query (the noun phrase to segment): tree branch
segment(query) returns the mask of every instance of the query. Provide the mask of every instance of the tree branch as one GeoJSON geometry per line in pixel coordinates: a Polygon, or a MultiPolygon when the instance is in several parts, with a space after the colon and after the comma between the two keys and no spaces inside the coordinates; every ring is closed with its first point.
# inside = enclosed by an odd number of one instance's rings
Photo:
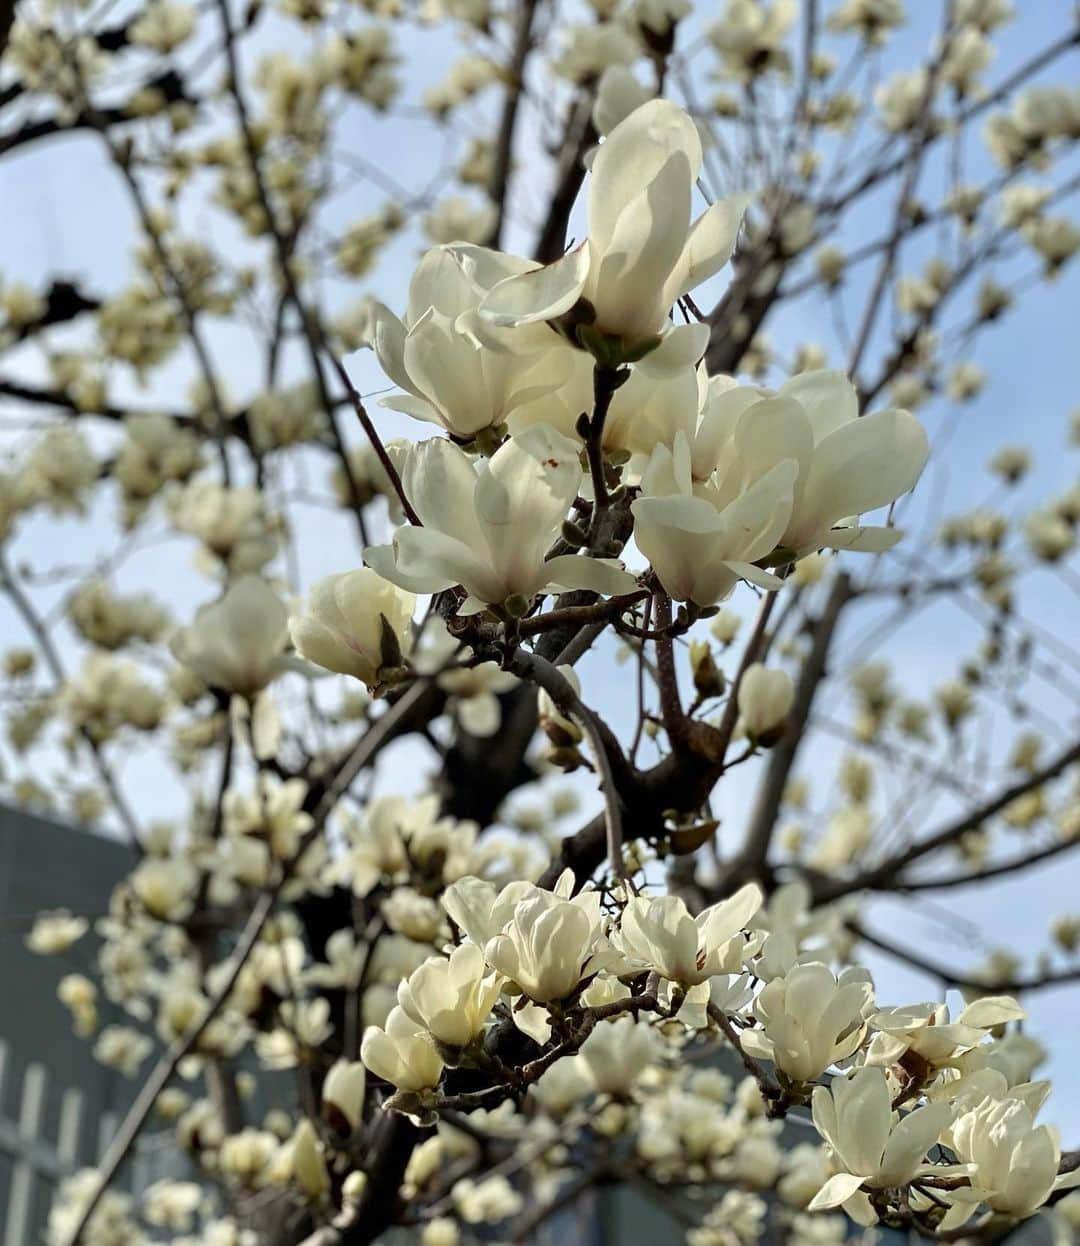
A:
{"type": "Polygon", "coordinates": [[[504,103],[495,144],[491,181],[488,189],[496,209],[496,216],[487,245],[497,249],[501,246],[506,217],[507,200],[511,178],[514,141],[521,97],[524,89],[524,81],[527,59],[532,46],[532,30],[540,0],[520,0],[511,59],[506,71],[507,77],[504,103]]]}
{"type": "Polygon", "coordinates": [[[1080,739],[1063,750],[1045,767],[1004,789],[988,801],[928,837],[850,879],[819,879],[814,886],[814,904],[826,903],[860,890],[902,890],[920,884],[902,879],[901,873],[907,866],[949,846],[999,813],[1015,800],[1057,777],[1080,759],[1080,739]]]}

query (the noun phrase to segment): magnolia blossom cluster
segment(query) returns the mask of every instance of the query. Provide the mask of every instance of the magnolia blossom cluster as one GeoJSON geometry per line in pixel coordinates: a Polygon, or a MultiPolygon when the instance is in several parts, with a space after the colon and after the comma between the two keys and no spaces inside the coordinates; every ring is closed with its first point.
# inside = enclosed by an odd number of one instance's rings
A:
{"type": "MultiPolygon", "coordinates": [[[[941,1232],[1024,1220],[1076,1179],[1059,1173],[1062,1152],[1055,1130],[1037,1121],[1049,1084],[1030,1080],[1042,1050],[1013,1027],[1025,1014],[1009,996],[976,997],[952,1019],[945,1004],[881,1007],[868,972],[850,965],[842,914],[810,909],[805,885],[781,888],[767,905],[753,883],[693,916],[676,895],[608,894],[565,873],[551,890],[521,879],[522,861],[507,884],[471,828],[439,816],[434,799],[412,804],[395,797],[376,802],[365,827],[350,830],[352,850],[306,877],[309,891],[346,881],[363,900],[378,898],[387,932],[369,949],[344,927],[314,954],[293,914],[273,918],[188,1063],[225,1060],[251,1041],[264,1069],[316,1069],[316,1121],[270,1109],[261,1124],[230,1133],[209,1102],[178,1086],[163,1093],[157,1107],[184,1149],[229,1189],[266,1198],[279,1191],[319,1212],[335,1187],[358,1201],[368,1179],[353,1157],[389,1110],[438,1126],[410,1158],[400,1190],[419,1209],[424,1242],[465,1240],[470,1226],[514,1223],[531,1198],[546,1198],[573,1180],[575,1168],[616,1147],[629,1169],[663,1186],[674,1182],[727,1191],[692,1239],[711,1243],[725,1216],[737,1216],[749,1246],[773,1223],[799,1244],[833,1232],[836,1210],[868,1225],[912,1207],[923,1226],[941,1232]],[[461,1160],[476,1160],[478,1133],[530,1160],[514,1178],[461,1176],[461,1160]],[[333,1011],[356,992],[367,1024],[356,1060],[333,1055],[333,1011]],[[780,1145],[779,1116],[810,1111],[821,1144],[780,1145]],[[733,1047],[748,1077],[731,1078],[733,1047]],[[455,1122],[468,1113],[468,1134],[455,1122]]],[[[59,993],[101,1060],[133,1077],[150,1055],[147,1018],[163,1042],[178,1040],[205,1015],[208,995],[229,971],[228,959],[211,967],[204,984],[176,958],[184,934],[176,858],[155,869],[148,859],[130,880],[143,917],[118,893],[114,916],[99,924],[105,990],[132,1020],[98,1029],[95,987],[77,974],[65,977],[59,993]]],[[[228,1242],[231,1222],[198,1182],[162,1181],[134,1202],[112,1193],[94,1214],[97,1233],[143,1221],[228,1242]]],[[[308,825],[289,818],[296,802],[274,791],[228,802],[229,837],[285,834],[291,852],[308,825]]],[[[87,922],[60,911],[40,917],[30,941],[39,954],[63,954],[87,933],[87,922]]],[[[72,1178],[52,1217],[57,1242],[93,1186],[88,1173],[72,1178]]],[[[237,1084],[246,1098],[254,1084],[244,1073],[237,1084]]]]}
{"type": "MultiPolygon", "coordinates": [[[[791,1241],[809,1240],[838,1208],[865,1225],[897,1214],[899,1197],[937,1231],[1024,1219],[1075,1178],[1059,1175],[1061,1148],[1055,1131],[1036,1120],[1049,1084],[1030,1080],[1041,1049],[1010,1028],[1025,1014],[1005,995],[974,999],[952,1020],[945,1005],[880,1006],[866,970],[831,967],[845,952],[820,914],[808,922],[805,888],[778,894],[768,907],[753,884],[693,917],[676,896],[609,897],[565,874],[552,891],[522,880],[498,885],[448,863],[461,828],[434,819],[435,807],[396,803],[380,809],[372,829],[386,843],[363,876],[354,857],[345,869],[365,896],[377,889],[392,936],[377,943],[374,965],[349,930],[333,934],[322,958],[312,958],[296,925],[280,918],[255,947],[222,1013],[206,1030],[197,1050],[206,1061],[237,1051],[251,1032],[265,1068],[291,1069],[313,1059],[330,1037],[332,1001],[364,979],[363,1012],[383,1017],[364,1032],[359,1062],[340,1059],[321,1066],[320,1128],[271,1110],[262,1126],[228,1134],[205,1100],[170,1091],[159,1106],[187,1150],[240,1190],[285,1191],[318,1208],[337,1181],[359,1198],[366,1178],[349,1167],[347,1139],[364,1135],[387,1109],[445,1124],[412,1156],[402,1185],[422,1206],[443,1173],[477,1145],[449,1122],[464,1109],[476,1128],[536,1157],[546,1182],[557,1190],[593,1147],[631,1142],[627,1162],[661,1184],[675,1180],[728,1188],[753,1244],[765,1225],[755,1197],[775,1189],[791,1241]],[[822,1143],[785,1152],[778,1143],[776,1116],[809,1110],[822,1143]],[[751,1075],[741,1084],[687,1054],[715,1052],[725,1068],[734,1044],[751,1075]],[[422,886],[424,860],[441,900],[426,918],[419,890],[407,904],[408,884],[422,886]],[[266,1024],[266,998],[276,1000],[277,1025],[266,1024]]],[[[108,994],[142,1017],[152,960],[180,936],[153,898],[176,872],[171,867],[151,886],[149,869],[131,882],[148,909],[147,919],[102,924],[108,994]]],[[[513,1222],[529,1188],[492,1179],[454,1179],[454,1224],[513,1222]]],[[[197,982],[178,967],[152,987],[158,1034],[169,1042],[198,1021],[207,1002],[197,982]]],[[[201,1187],[165,1182],[146,1193],[140,1211],[151,1225],[192,1226],[217,1214],[201,1187]]],[[[130,1026],[107,1026],[97,1035],[97,1057],[132,1077],[149,1055],[150,1040],[130,1026]]],[[[86,923],[60,912],[42,917],[32,939],[39,953],[60,954],[86,933],[86,923]]],[[[94,1031],[92,985],[70,976],[60,997],[94,1031]]],[[[97,1227],[134,1209],[111,1197],[97,1214],[97,1227]]],[[[227,815],[251,828],[253,813],[238,806],[227,815]]],[[[74,1184],[66,1207],[80,1206],[74,1184]]]]}
{"type": "Polygon", "coordinates": [[[670,596],[705,608],[728,596],[740,577],[770,590],[780,587],[776,571],[823,547],[879,552],[896,541],[896,531],[863,526],[858,516],[889,504],[916,483],[929,451],[922,427],[903,410],[860,417],[856,390],[839,372],[806,372],[775,392],[706,376],[699,363],[708,333],[704,324],[672,325],[667,315],[682,296],[720,269],[731,255],[746,202],[741,197],[716,203],[693,221],[691,197],[702,163],[701,139],[691,119],[674,104],[658,99],[641,105],[614,127],[596,156],[589,183],[589,235],[577,248],[548,266],[472,246],[454,245],[429,252],[416,270],[404,321],[377,307],[373,343],[381,365],[404,392],[385,403],[444,428],[468,449],[438,438],[408,450],[401,481],[419,522],[398,528],[391,545],[367,551],[368,565],[407,591],[432,594],[460,584],[467,593],[459,614],[491,609],[520,617],[537,595],[582,588],[613,596],[634,590],[635,582],[613,559],[584,543],[583,553],[554,553],[573,501],[602,483],[584,476],[582,439],[598,438],[598,453],[635,496],[631,509],[637,546],[670,596]]]}
{"type": "Polygon", "coordinates": [[[696,1181],[732,1179],[754,1190],[778,1186],[784,1202],[816,1212],[840,1207],[864,1225],[895,1213],[898,1192],[943,1232],[982,1218],[1024,1219],[1076,1178],[1058,1175],[1062,1151],[1055,1131],[1035,1119],[1050,1087],[1028,1080],[1037,1053],[1000,1034],[1025,1014],[1006,996],[975,999],[952,1021],[945,1005],[880,1008],[868,973],[849,967],[838,974],[786,930],[760,923],[762,894],[751,885],[693,918],[677,896],[635,897],[606,911],[598,890],[574,891],[574,879],[566,873],[552,892],[520,881],[499,889],[471,875],[448,886],[440,903],[463,941],[418,966],[401,984],[385,1024],[366,1031],[361,1054],[367,1069],[396,1090],[386,1107],[424,1117],[464,1101],[489,1111],[499,1098],[453,1094],[470,1069],[489,1069],[508,1022],[532,1041],[533,1058],[501,1071],[506,1095],[521,1090],[559,1120],[565,1141],[588,1123],[604,1136],[636,1132],[639,1161],[662,1177],[688,1174],[696,1181]],[[731,1083],[722,1075],[701,1073],[682,1086],[663,1070],[678,1049],[722,1040],[721,1031],[755,1071],[734,1109],[726,1105],[731,1083]],[[814,1156],[794,1152],[787,1166],[767,1120],[782,1105],[809,1104],[824,1148],[814,1156]]]}

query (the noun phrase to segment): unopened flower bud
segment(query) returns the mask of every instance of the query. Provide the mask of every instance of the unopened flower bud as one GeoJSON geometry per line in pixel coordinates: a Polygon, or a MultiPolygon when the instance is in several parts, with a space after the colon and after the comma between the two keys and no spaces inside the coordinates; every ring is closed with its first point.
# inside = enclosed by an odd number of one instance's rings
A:
{"type": "Polygon", "coordinates": [[[690,660],[695,689],[702,698],[721,696],[726,686],[726,680],[722,671],[716,665],[708,641],[695,640],[690,642],[690,660]]]}
{"type": "Polygon", "coordinates": [[[795,689],[791,677],[783,670],[768,670],[759,662],[750,665],[744,673],[738,689],[738,706],[742,730],[751,741],[766,747],[775,742],[794,701],[795,689]]]}
{"type": "Polygon", "coordinates": [[[292,1147],[292,1174],[297,1184],[306,1196],[313,1201],[321,1199],[330,1188],[329,1176],[321,1146],[310,1121],[305,1119],[300,1122],[293,1136],[292,1147]]]}
{"type": "Polygon", "coordinates": [[[355,1130],[362,1117],[366,1085],[366,1069],[362,1063],[339,1060],[331,1068],[324,1081],[322,1091],[322,1107],[324,1116],[339,1133],[350,1133],[355,1130]]]}

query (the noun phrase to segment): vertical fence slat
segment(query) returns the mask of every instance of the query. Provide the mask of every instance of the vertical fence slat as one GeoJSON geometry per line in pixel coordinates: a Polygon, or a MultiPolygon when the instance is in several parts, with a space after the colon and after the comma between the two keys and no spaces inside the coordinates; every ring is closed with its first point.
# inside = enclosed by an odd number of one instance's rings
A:
{"type": "Polygon", "coordinates": [[[119,1126],[119,1116],[113,1112],[106,1112],[99,1118],[98,1131],[96,1163],[100,1163],[119,1126]]]}
{"type": "Polygon", "coordinates": [[[73,1169],[78,1166],[80,1137],[84,1102],[83,1094],[77,1089],[69,1087],[62,1096],[57,1141],[57,1158],[66,1169],[73,1169]]]}
{"type": "Polygon", "coordinates": [[[29,1236],[29,1220],[32,1212],[35,1177],[35,1168],[31,1152],[39,1137],[44,1106],[46,1075],[44,1066],[31,1063],[24,1072],[19,1118],[19,1131],[26,1148],[15,1160],[10,1188],[4,1246],[25,1246],[29,1236]]]}

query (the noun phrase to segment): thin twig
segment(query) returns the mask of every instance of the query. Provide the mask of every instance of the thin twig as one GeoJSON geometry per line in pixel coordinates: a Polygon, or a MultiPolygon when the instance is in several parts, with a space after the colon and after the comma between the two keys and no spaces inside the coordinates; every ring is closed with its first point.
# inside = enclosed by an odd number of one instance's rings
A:
{"type": "Polygon", "coordinates": [[[553,665],[537,655],[518,648],[507,663],[508,669],[542,687],[561,711],[579,722],[589,739],[599,773],[604,801],[608,860],[614,875],[624,882],[629,881],[623,856],[622,813],[618,787],[611,760],[612,752],[616,753],[623,768],[629,768],[614,738],[594,712],[583,703],[567,679],[553,665]]]}
{"type": "Polygon", "coordinates": [[[327,347],[327,355],[345,390],[351,404],[380,462],[390,481],[396,495],[409,522],[415,526],[422,526],[420,518],[409,500],[396,467],[372,422],[360,395],[353,384],[343,364],[327,347]]]}
{"type": "Polygon", "coordinates": [[[969,832],[977,829],[1020,797],[1052,780],[1080,760],[1080,739],[1065,748],[1048,764],[1032,774],[1002,790],[992,798],[933,834],[850,879],[824,879],[814,887],[815,904],[826,903],[860,890],[903,890],[910,884],[902,878],[902,871],[908,866],[953,844],[969,832]]]}
{"type": "Polygon", "coordinates": [[[195,1028],[174,1042],[161,1056],[128,1112],[107,1150],[98,1171],[93,1191],[84,1205],[67,1246],[78,1245],[102,1197],[127,1157],[160,1094],[216,1016],[232,991],[274,907],[279,891],[285,880],[284,876],[275,887],[262,893],[252,910],[233,955],[230,969],[222,986],[210,1000],[202,1018],[195,1028]]]}

